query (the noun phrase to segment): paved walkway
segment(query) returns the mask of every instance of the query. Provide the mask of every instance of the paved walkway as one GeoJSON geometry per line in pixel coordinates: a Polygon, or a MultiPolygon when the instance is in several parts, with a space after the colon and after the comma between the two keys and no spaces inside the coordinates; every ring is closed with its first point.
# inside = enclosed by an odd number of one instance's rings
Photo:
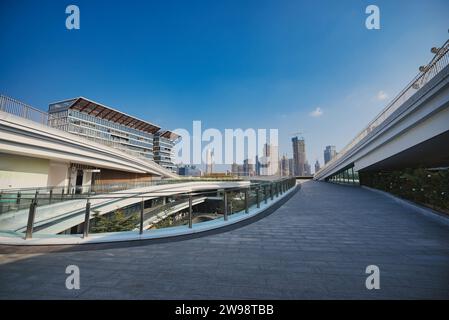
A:
{"type": "Polygon", "coordinates": [[[229,232],[183,241],[124,248],[74,252],[56,252],[41,254],[9,254],[0,256],[0,298],[28,298],[32,299],[55,298],[85,298],[89,299],[108,298],[159,299],[220,299],[261,298],[267,299],[334,298],[367,299],[376,298],[438,298],[449,299],[449,227],[410,210],[382,195],[363,189],[308,181],[299,192],[273,214],[252,224],[229,232]],[[65,267],[71,264],[79,265],[81,273],[81,290],[67,290],[65,286],[65,267]],[[380,266],[380,290],[366,290],[365,285],[365,267],[372,264],[380,266]]]}

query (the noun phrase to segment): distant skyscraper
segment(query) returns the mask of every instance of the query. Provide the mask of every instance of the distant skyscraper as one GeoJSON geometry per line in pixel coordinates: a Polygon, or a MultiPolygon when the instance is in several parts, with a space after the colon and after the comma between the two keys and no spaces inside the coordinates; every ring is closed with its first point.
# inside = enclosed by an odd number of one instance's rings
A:
{"type": "Polygon", "coordinates": [[[311,166],[306,159],[306,163],[304,165],[304,175],[306,176],[310,176],[311,174],[311,166]]]}
{"type": "Polygon", "coordinates": [[[331,145],[328,146],[327,145],[324,151],[324,160],[325,164],[326,164],[335,157],[337,153],[336,152],[336,147],[331,145]]]}
{"type": "Polygon", "coordinates": [[[254,169],[254,165],[249,159],[245,159],[243,163],[243,175],[246,176],[254,176],[255,172],[254,169]]]}
{"type": "Polygon", "coordinates": [[[263,157],[260,158],[260,175],[269,176],[274,175],[278,175],[279,173],[279,159],[278,146],[274,145],[271,145],[266,143],[264,146],[263,157]]]}
{"type": "Polygon", "coordinates": [[[239,168],[238,164],[237,164],[234,162],[231,167],[231,170],[232,174],[237,175],[239,175],[239,168]]]}
{"type": "Polygon", "coordinates": [[[303,138],[293,137],[292,139],[293,153],[294,165],[294,169],[293,171],[295,176],[301,176],[305,175],[306,154],[305,149],[305,142],[303,138]]]}
{"type": "Polygon", "coordinates": [[[286,156],[287,155],[283,155],[280,162],[280,170],[281,176],[288,176],[290,175],[289,160],[286,156]]]}
{"type": "Polygon", "coordinates": [[[316,160],[315,167],[315,173],[317,173],[320,169],[320,164],[318,160],[316,160]]]}
{"type": "Polygon", "coordinates": [[[206,158],[206,175],[214,173],[213,172],[213,166],[214,158],[213,160],[214,155],[211,149],[207,149],[206,158]]]}
{"type": "Polygon", "coordinates": [[[233,163],[231,167],[231,171],[233,175],[242,176],[246,175],[245,174],[244,165],[240,165],[236,163],[233,163]]]}
{"type": "Polygon", "coordinates": [[[288,160],[289,172],[289,176],[293,176],[295,175],[294,172],[294,160],[293,158],[289,158],[288,160]]]}
{"type": "Polygon", "coordinates": [[[201,175],[201,170],[192,165],[187,165],[183,166],[180,166],[178,169],[178,174],[182,176],[189,176],[200,177],[201,175]]]}
{"type": "Polygon", "coordinates": [[[260,176],[261,174],[261,164],[259,160],[259,158],[256,154],[255,161],[255,174],[256,176],[260,176]]]}

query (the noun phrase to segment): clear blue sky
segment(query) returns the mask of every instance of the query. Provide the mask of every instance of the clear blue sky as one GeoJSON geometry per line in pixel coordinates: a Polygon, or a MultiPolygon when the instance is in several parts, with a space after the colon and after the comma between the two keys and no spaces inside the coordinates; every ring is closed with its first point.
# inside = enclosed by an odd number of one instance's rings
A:
{"type": "Polygon", "coordinates": [[[280,152],[291,154],[290,133],[300,130],[304,132],[309,162],[323,161],[322,151],[327,144],[335,144],[339,150],[367,124],[418,71],[418,67],[431,59],[430,47],[440,45],[448,38],[449,18],[449,0],[409,1],[266,1],[262,0],[182,1],[35,1],[1,0],[0,5],[0,92],[43,109],[47,108],[49,102],[77,96],[84,96],[168,128],[191,128],[193,120],[202,120],[204,127],[223,128],[280,128],[280,152]],[[81,12],[81,30],[70,31],[65,28],[65,7],[70,4],[78,5],[81,12]],[[365,7],[370,4],[379,5],[381,13],[381,30],[365,29],[365,7]],[[310,115],[318,107],[322,113],[317,118],[310,115]]]}

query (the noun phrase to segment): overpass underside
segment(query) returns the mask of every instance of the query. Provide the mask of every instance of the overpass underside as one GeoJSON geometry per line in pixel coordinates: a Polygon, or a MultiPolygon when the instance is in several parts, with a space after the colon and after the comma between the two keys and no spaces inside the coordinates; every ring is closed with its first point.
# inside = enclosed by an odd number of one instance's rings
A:
{"type": "Polygon", "coordinates": [[[449,76],[449,42],[447,42],[441,52],[440,56],[436,56],[411,83],[358,135],[333,159],[315,175],[314,179],[347,184],[359,184],[383,190],[447,213],[449,213],[449,76]]]}
{"type": "Polygon", "coordinates": [[[434,50],[435,55],[427,65],[420,68],[420,72],[373,120],[330,161],[314,175],[314,179],[319,180],[329,180],[352,167],[351,171],[359,172],[381,170],[393,170],[417,167],[432,167],[449,166],[447,137],[449,129],[449,39],[441,47],[434,50]]]}
{"type": "Polygon", "coordinates": [[[392,156],[360,170],[360,172],[369,171],[396,170],[407,168],[432,168],[445,167],[449,166],[449,130],[407,149],[392,156]]]}
{"type": "Polygon", "coordinates": [[[326,178],[325,180],[336,182],[340,180],[347,183],[364,184],[363,180],[359,181],[360,176],[365,176],[383,172],[388,172],[399,171],[407,169],[418,169],[423,168],[433,170],[443,169],[449,167],[449,131],[445,132],[385,159],[375,163],[367,167],[357,170],[355,164],[351,163],[345,167],[326,178]]]}

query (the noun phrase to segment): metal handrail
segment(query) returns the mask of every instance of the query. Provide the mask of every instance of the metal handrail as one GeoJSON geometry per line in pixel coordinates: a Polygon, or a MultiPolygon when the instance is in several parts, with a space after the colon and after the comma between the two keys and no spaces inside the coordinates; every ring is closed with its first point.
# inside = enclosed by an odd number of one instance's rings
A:
{"type": "MultiPolygon", "coordinates": [[[[0,111],[2,111],[40,124],[54,129],[58,129],[59,127],[52,125],[53,120],[56,124],[60,119],[48,113],[17,100],[10,97],[4,95],[0,95],[0,111]]],[[[104,143],[104,140],[100,139],[96,137],[88,137],[71,132],[63,131],[66,133],[74,135],[78,138],[86,141],[93,142],[112,147],[112,140],[108,143],[104,143]]],[[[149,160],[148,158],[139,153],[125,148],[119,147],[114,149],[118,149],[126,154],[131,155],[145,161],[149,160]]],[[[169,169],[165,168],[166,170],[170,171],[169,169]]],[[[158,164],[155,161],[154,164],[158,164]]]]}
{"type": "MultiPolygon", "coordinates": [[[[152,192],[144,191],[140,192],[124,191],[125,190],[132,190],[140,187],[164,185],[169,184],[176,184],[188,182],[199,182],[202,180],[192,180],[188,179],[184,180],[174,179],[172,180],[161,180],[153,181],[154,184],[143,184],[139,186],[133,185],[135,187],[128,189],[113,189],[106,192],[99,193],[91,192],[87,192],[80,194],[64,193],[64,200],[77,200],[90,198],[101,199],[118,199],[126,197],[127,198],[141,198],[143,193],[147,196],[158,195],[161,191],[150,191],[152,192]]],[[[35,199],[42,200],[48,200],[53,199],[54,203],[58,202],[59,193],[53,192],[52,197],[49,197],[50,191],[68,189],[61,187],[55,187],[55,189],[43,189],[44,191],[30,192],[26,193],[22,190],[11,192],[0,192],[0,200],[16,200],[19,194],[20,200],[31,200],[35,199]]],[[[238,190],[242,188],[248,188],[259,187],[277,182],[283,182],[292,178],[283,178],[278,180],[270,181],[256,180],[250,181],[250,184],[244,187],[240,186],[227,188],[228,191],[238,190]]],[[[248,181],[246,180],[223,180],[217,179],[215,180],[204,180],[207,181],[236,182],[248,181]]],[[[193,196],[209,192],[213,193],[216,191],[204,191],[196,192],[194,191],[190,193],[193,196]]],[[[36,189],[29,189],[30,191],[34,191],[36,189]]],[[[74,190],[77,188],[71,188],[74,190]]]]}
{"type": "MultiPolygon", "coordinates": [[[[94,198],[98,200],[105,199],[140,198],[143,194],[146,196],[157,196],[161,193],[157,191],[150,192],[146,191],[135,192],[131,190],[144,187],[182,183],[189,182],[215,181],[230,182],[240,182],[245,180],[237,179],[220,179],[216,178],[210,179],[193,179],[170,179],[131,184],[121,184],[119,189],[116,184],[109,188],[95,189],[88,187],[83,188],[84,193],[76,193],[76,190],[83,189],[82,187],[77,189],[73,187],[68,189],[64,187],[54,187],[30,189],[0,190],[0,214],[13,213],[27,208],[34,201],[39,201],[39,206],[53,205],[59,203],[70,201],[94,198]]],[[[271,183],[268,181],[255,180],[250,182],[249,186],[244,186],[247,188],[259,187],[271,183]]],[[[242,188],[239,185],[238,187],[226,188],[230,191],[242,188]]],[[[279,182],[288,180],[288,177],[277,180],[279,182]]],[[[196,195],[196,191],[190,194],[196,195]]]]}
{"type": "Polygon", "coordinates": [[[381,124],[395,111],[401,106],[421,88],[427,83],[449,64],[449,40],[447,40],[441,48],[436,50],[438,51],[426,67],[420,67],[420,72],[379,114],[354,138],[333,158],[320,169],[315,175],[318,175],[341,158],[358,143],[367,136],[377,127],[381,124]]]}
{"type": "Polygon", "coordinates": [[[47,113],[24,103],[15,99],[2,95],[0,95],[0,110],[26,119],[46,125],[48,125],[48,123],[53,117],[47,113]]]}
{"type": "Polygon", "coordinates": [[[163,185],[173,183],[196,182],[219,181],[233,182],[242,181],[247,181],[240,178],[230,177],[228,178],[225,177],[221,178],[215,178],[189,177],[177,179],[165,179],[131,183],[102,184],[90,186],[82,187],[84,186],[71,186],[67,187],[57,186],[33,187],[19,188],[14,188],[0,189],[0,194],[9,194],[13,193],[31,191],[48,192],[51,190],[72,190],[81,189],[84,191],[83,194],[93,193],[105,190],[103,193],[115,192],[130,189],[144,187],[156,185],[163,185]]]}
{"type": "MultiPolygon", "coordinates": [[[[101,199],[126,199],[133,198],[142,199],[140,207],[140,222],[138,226],[139,232],[143,233],[143,222],[151,217],[168,210],[188,200],[189,216],[189,228],[192,228],[192,212],[193,200],[209,196],[214,199],[218,196],[226,204],[229,199],[227,195],[237,191],[244,194],[244,202],[243,213],[249,213],[249,208],[255,206],[259,208],[263,200],[266,204],[269,197],[273,200],[274,195],[277,198],[286,191],[292,188],[296,185],[296,178],[285,178],[274,181],[262,181],[254,182],[249,185],[226,188],[225,189],[218,187],[212,190],[195,191],[191,192],[187,191],[181,194],[173,194],[173,201],[161,205],[157,205],[152,208],[145,209],[145,200],[167,196],[156,192],[136,192],[120,196],[115,194],[111,197],[101,196],[88,197],[84,211],[79,203],[74,207],[72,206],[69,212],[52,216],[45,216],[36,223],[35,218],[38,217],[36,209],[46,205],[40,201],[44,200],[36,196],[29,205],[28,217],[25,234],[25,239],[31,238],[33,233],[33,229],[40,230],[44,227],[51,226],[54,222],[58,223],[67,219],[72,219],[75,215],[79,215],[81,210],[85,212],[84,226],[84,238],[88,236],[89,223],[91,219],[97,217],[97,215],[91,215],[91,211],[110,204],[102,202],[93,202],[96,207],[91,207],[91,201],[101,199]],[[263,190],[263,197],[259,196],[263,190]]],[[[227,220],[228,215],[236,212],[229,212],[227,205],[225,205],[222,213],[223,219],[227,220]]],[[[17,218],[13,215],[10,215],[4,219],[17,218]]],[[[21,227],[16,230],[25,230],[25,227],[21,227]]],[[[125,204],[123,208],[130,206],[125,204]]],[[[15,231],[13,230],[4,230],[7,231],[15,231]]],[[[18,217],[19,220],[23,218],[18,217]]]]}

